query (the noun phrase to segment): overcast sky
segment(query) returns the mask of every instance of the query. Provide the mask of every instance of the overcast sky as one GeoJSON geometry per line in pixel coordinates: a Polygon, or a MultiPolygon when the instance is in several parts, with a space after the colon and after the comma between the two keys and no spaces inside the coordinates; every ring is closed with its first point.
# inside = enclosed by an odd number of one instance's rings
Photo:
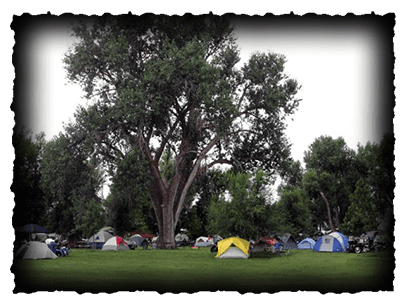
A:
{"type": "MultiPolygon", "coordinates": [[[[292,144],[292,152],[294,159],[302,161],[303,153],[315,139],[322,135],[328,135],[334,138],[343,137],[350,148],[356,149],[359,142],[363,146],[368,142],[379,142],[384,134],[392,125],[392,118],[387,111],[392,111],[392,105],[387,102],[392,89],[387,91],[392,69],[392,50],[386,45],[393,39],[388,36],[389,32],[380,30],[382,23],[378,23],[374,20],[368,22],[361,18],[354,19],[342,18],[337,19],[301,18],[296,19],[286,18],[248,17],[235,20],[237,41],[241,51],[241,63],[246,62],[252,52],[273,52],[285,55],[287,60],[286,73],[297,80],[303,87],[297,96],[302,100],[287,129],[287,134],[292,144]]],[[[21,24],[21,54],[19,64],[24,67],[24,73],[17,74],[21,81],[19,103],[24,104],[21,108],[24,122],[35,134],[44,131],[48,140],[63,130],[63,124],[73,118],[73,114],[78,104],[87,104],[80,87],[67,81],[62,62],[63,55],[74,42],[70,30],[71,19],[64,17],[51,19],[40,18],[34,22],[21,24]]]]}

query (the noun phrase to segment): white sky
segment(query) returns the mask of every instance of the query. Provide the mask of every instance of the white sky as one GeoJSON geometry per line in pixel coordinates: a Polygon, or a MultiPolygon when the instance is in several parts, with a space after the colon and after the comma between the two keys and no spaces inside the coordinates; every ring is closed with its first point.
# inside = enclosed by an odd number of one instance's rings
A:
{"type": "MultiPolygon", "coordinates": [[[[286,72],[303,86],[298,96],[302,100],[287,129],[287,134],[292,144],[292,152],[294,159],[302,161],[303,153],[316,138],[322,135],[329,135],[335,138],[342,136],[351,149],[356,149],[358,143],[365,145],[368,141],[377,142],[381,140],[383,132],[375,128],[383,114],[376,107],[381,104],[377,101],[380,90],[375,86],[378,73],[374,68],[376,64],[375,59],[378,55],[378,43],[375,32],[366,34],[364,29],[356,26],[349,31],[347,26],[340,29],[333,27],[324,29],[319,27],[299,28],[299,24],[287,27],[275,26],[264,23],[258,24],[248,19],[247,23],[236,23],[237,42],[241,50],[242,62],[245,62],[253,51],[282,53],[287,57],[286,72]]],[[[74,42],[68,33],[70,21],[60,23],[40,23],[31,34],[27,48],[26,64],[29,68],[25,81],[27,89],[27,107],[25,123],[34,133],[45,132],[48,140],[63,130],[62,125],[71,119],[78,103],[84,104],[87,102],[80,97],[84,95],[79,86],[68,82],[62,64],[63,55],[74,42]]]]}

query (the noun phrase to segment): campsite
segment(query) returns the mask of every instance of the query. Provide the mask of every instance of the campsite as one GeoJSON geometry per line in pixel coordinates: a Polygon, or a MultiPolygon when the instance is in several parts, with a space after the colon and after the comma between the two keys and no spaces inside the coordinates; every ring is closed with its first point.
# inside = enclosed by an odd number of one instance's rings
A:
{"type": "Polygon", "coordinates": [[[111,251],[72,249],[70,255],[65,258],[42,260],[16,260],[12,267],[15,276],[15,292],[53,291],[57,290],[83,292],[96,292],[135,291],[139,290],[176,293],[185,292],[213,291],[264,292],[292,291],[299,290],[340,293],[345,292],[388,290],[392,289],[394,262],[392,252],[385,250],[376,254],[371,252],[359,254],[315,252],[311,250],[290,250],[282,257],[269,253],[252,253],[249,259],[215,259],[216,253],[211,253],[208,247],[200,247],[197,251],[187,247],[171,250],[143,250],[139,247],[134,250],[118,251],[111,251]]]}
{"type": "MultiPolygon", "coordinates": [[[[231,291],[247,292],[310,291],[330,292],[393,291],[395,261],[394,236],[395,138],[392,127],[364,126],[366,130],[381,129],[377,137],[352,138],[358,128],[345,121],[354,102],[349,97],[369,96],[370,92],[347,94],[347,69],[342,70],[341,89],[336,91],[335,69],[325,69],[326,63],[303,56],[298,60],[312,65],[301,74],[289,69],[289,54],[270,45],[248,53],[241,52],[247,45],[245,19],[232,15],[217,16],[211,13],[197,16],[109,15],[65,21],[70,32],[62,49],[58,50],[58,68],[64,70],[64,81],[81,89],[83,104],[76,104],[76,111],[53,136],[45,130],[34,129],[19,119],[12,140],[15,151],[13,183],[10,188],[15,195],[12,223],[15,234],[11,271],[14,275],[15,293],[53,290],[85,292],[146,291],[170,292],[231,291]],[[299,111],[319,96],[322,103],[316,110],[332,105],[345,110],[339,114],[335,110],[322,114],[329,119],[324,124],[313,118],[299,119],[299,111]],[[329,80],[325,92],[345,92],[334,101],[324,101],[320,80],[329,80]],[[301,136],[291,137],[289,125],[296,119],[301,136]],[[336,116],[337,133],[326,128],[336,116]],[[307,132],[308,121],[316,123],[316,132],[307,132]],[[320,66],[315,78],[304,77],[320,66]],[[305,138],[299,150],[294,151],[304,134],[305,138]],[[301,96],[309,91],[316,92],[314,96],[301,96]],[[311,84],[316,85],[314,90],[304,90],[311,84]],[[347,123],[348,132],[339,133],[347,123]],[[367,233],[372,231],[378,234],[370,237],[367,233]],[[348,100],[350,107],[341,103],[348,100]]],[[[25,50],[22,37],[33,38],[16,33],[16,50],[25,50]]],[[[272,33],[272,17],[257,20],[272,33]]],[[[297,28],[311,28],[312,20],[301,19],[297,28]]],[[[11,28],[22,30],[20,17],[15,19],[11,28]]],[[[23,19],[24,28],[29,28],[36,18],[23,19]]],[[[352,31],[343,30],[344,38],[353,40],[352,31]]],[[[335,29],[335,21],[327,21],[325,28],[335,29]]],[[[373,95],[379,100],[386,100],[386,96],[373,95]]],[[[331,56],[327,62],[337,61],[337,56],[331,56]]],[[[52,96],[55,103],[61,96],[52,96]]]]}

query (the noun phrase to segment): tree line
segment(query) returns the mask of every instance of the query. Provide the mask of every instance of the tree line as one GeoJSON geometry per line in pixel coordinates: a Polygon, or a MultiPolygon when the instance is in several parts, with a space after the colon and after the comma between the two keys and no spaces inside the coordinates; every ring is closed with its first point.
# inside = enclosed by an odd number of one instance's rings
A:
{"type": "MultiPolygon", "coordinates": [[[[290,233],[297,239],[315,235],[320,227],[330,230],[339,230],[348,235],[360,235],[366,231],[377,230],[387,220],[383,229],[390,234],[394,230],[393,205],[395,183],[394,152],[394,134],[386,134],[380,143],[368,143],[364,146],[358,145],[357,151],[350,149],[342,137],[335,139],[327,135],[316,138],[305,153],[303,165],[298,161],[288,162],[279,172],[281,182],[275,191],[275,179],[259,168],[251,173],[231,167],[213,169],[197,179],[189,193],[175,233],[183,229],[192,239],[204,235],[218,234],[225,237],[236,235],[251,240],[270,233],[290,233]]],[[[121,235],[138,229],[157,234],[159,230],[149,195],[147,162],[143,161],[140,153],[131,153],[124,162],[118,164],[116,173],[111,179],[110,193],[104,199],[100,191],[106,175],[82,154],[74,151],[74,146],[69,146],[66,135],[62,134],[47,142],[44,133],[34,136],[26,128],[12,137],[15,149],[14,178],[11,190],[16,194],[13,221],[14,228],[29,223],[37,223],[59,233],[89,236],[104,226],[113,226],[116,232],[121,235]]],[[[173,175],[174,158],[166,153],[160,166],[167,176],[173,175]]]]}

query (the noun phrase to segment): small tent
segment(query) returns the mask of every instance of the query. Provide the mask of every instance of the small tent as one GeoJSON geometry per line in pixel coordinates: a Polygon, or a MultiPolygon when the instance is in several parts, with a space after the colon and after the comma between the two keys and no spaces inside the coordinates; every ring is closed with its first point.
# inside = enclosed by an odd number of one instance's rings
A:
{"type": "Polygon", "coordinates": [[[125,241],[120,237],[115,236],[115,237],[110,238],[103,246],[101,250],[104,251],[112,251],[129,250],[129,247],[125,241]]]}
{"type": "Polygon", "coordinates": [[[54,259],[58,257],[49,249],[49,248],[46,244],[41,242],[32,241],[24,244],[17,250],[15,254],[15,258],[20,259],[54,259]]]}
{"type": "Polygon", "coordinates": [[[312,249],[316,242],[311,238],[306,238],[304,239],[300,242],[299,242],[297,246],[299,247],[297,248],[301,250],[304,249],[312,249]]]}
{"type": "Polygon", "coordinates": [[[324,235],[320,236],[317,241],[313,247],[313,251],[330,252],[343,252],[347,251],[348,246],[347,239],[346,237],[343,237],[337,233],[330,233],[332,234],[324,235]]]}
{"type": "Polygon", "coordinates": [[[133,242],[138,246],[141,246],[142,242],[144,239],[141,235],[137,234],[135,234],[131,236],[128,240],[128,241],[133,242]]]}
{"type": "Polygon", "coordinates": [[[90,237],[87,241],[87,242],[92,243],[104,243],[108,241],[109,239],[113,237],[111,234],[105,231],[99,231],[99,232],[90,237]]]}
{"type": "Polygon", "coordinates": [[[286,233],[285,234],[277,236],[279,240],[280,245],[282,245],[284,249],[298,249],[297,243],[291,235],[292,234],[286,233]]]}
{"type": "Polygon", "coordinates": [[[102,245],[108,241],[109,239],[113,237],[111,234],[105,231],[99,231],[99,232],[90,237],[86,242],[91,244],[95,243],[97,249],[102,248],[102,245]]]}
{"type": "Polygon", "coordinates": [[[247,259],[250,255],[249,248],[250,242],[246,240],[236,237],[232,237],[219,241],[218,244],[218,252],[216,256],[214,257],[221,259],[225,259],[238,258],[247,259]]]}
{"type": "Polygon", "coordinates": [[[175,236],[175,241],[178,242],[189,241],[189,237],[186,234],[180,233],[175,236]]]}
{"type": "Polygon", "coordinates": [[[200,237],[196,239],[195,244],[195,246],[199,247],[203,247],[210,246],[213,244],[213,240],[210,238],[202,236],[200,236],[200,237]]]}

